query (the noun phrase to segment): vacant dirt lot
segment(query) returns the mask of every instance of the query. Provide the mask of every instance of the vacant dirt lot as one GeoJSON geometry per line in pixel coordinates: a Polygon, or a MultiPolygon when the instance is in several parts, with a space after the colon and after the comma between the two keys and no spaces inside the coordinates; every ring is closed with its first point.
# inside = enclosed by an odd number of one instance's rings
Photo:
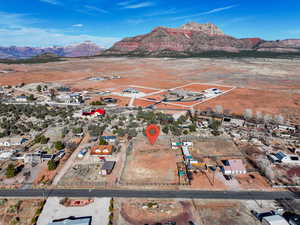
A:
{"type": "Polygon", "coordinates": [[[230,139],[215,137],[217,138],[209,138],[200,140],[196,140],[193,142],[194,146],[192,151],[191,153],[195,159],[200,158],[207,156],[223,157],[230,156],[242,156],[241,152],[240,151],[230,139]]]}
{"type": "Polygon", "coordinates": [[[139,200],[137,199],[128,201],[128,199],[124,200],[120,200],[120,214],[118,224],[127,225],[135,225],[148,224],[165,223],[171,221],[177,224],[186,224],[190,221],[194,221],[192,214],[192,205],[191,201],[186,200],[178,201],[170,200],[148,199],[147,200],[143,199],[139,200]]]}
{"type": "Polygon", "coordinates": [[[300,106],[300,94],[294,94],[290,92],[284,91],[277,92],[265,90],[251,89],[242,88],[238,88],[224,95],[201,104],[197,105],[195,109],[202,109],[213,108],[217,105],[221,105],[224,109],[228,109],[233,113],[239,114],[243,114],[245,109],[252,109],[254,113],[258,111],[272,115],[281,114],[287,118],[293,116],[299,116],[300,106]]]}
{"type": "Polygon", "coordinates": [[[206,225],[215,225],[219,224],[230,225],[245,225],[243,224],[252,225],[257,225],[262,224],[252,216],[249,210],[242,202],[238,201],[229,201],[207,200],[195,200],[196,208],[201,218],[201,224],[206,225]]]}
{"type": "Polygon", "coordinates": [[[6,225],[13,224],[31,225],[32,224],[32,220],[34,217],[38,209],[42,207],[43,200],[37,199],[33,200],[29,200],[19,199],[20,200],[12,199],[0,199],[0,224],[6,225]]]}
{"type": "Polygon", "coordinates": [[[178,182],[177,170],[176,161],[176,157],[175,152],[171,150],[167,140],[158,140],[156,144],[152,146],[148,142],[147,137],[140,137],[134,141],[133,148],[132,152],[127,156],[127,161],[123,175],[121,179],[122,183],[137,184],[174,184],[178,182]]]}

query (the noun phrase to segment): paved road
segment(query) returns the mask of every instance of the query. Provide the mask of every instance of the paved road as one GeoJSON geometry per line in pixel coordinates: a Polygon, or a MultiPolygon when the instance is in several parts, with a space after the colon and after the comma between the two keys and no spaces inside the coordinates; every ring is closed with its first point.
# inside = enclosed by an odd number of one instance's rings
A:
{"type": "Polygon", "coordinates": [[[259,200],[291,199],[300,199],[300,192],[294,193],[286,191],[278,192],[249,191],[194,191],[190,190],[184,191],[164,191],[148,190],[150,191],[142,190],[107,190],[85,189],[55,189],[51,190],[35,189],[31,189],[23,190],[19,189],[13,190],[6,190],[2,189],[0,192],[0,197],[111,197],[134,198],[182,198],[205,199],[233,199],[250,200],[254,199],[259,200]]]}

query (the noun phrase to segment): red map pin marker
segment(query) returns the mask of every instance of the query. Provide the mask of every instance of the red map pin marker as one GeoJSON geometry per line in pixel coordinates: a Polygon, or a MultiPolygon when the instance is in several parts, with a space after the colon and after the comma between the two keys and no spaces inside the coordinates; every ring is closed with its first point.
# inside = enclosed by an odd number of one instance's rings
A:
{"type": "Polygon", "coordinates": [[[149,125],[146,129],[146,134],[150,143],[150,144],[154,145],[160,133],[160,128],[157,126],[153,124],[149,125]]]}

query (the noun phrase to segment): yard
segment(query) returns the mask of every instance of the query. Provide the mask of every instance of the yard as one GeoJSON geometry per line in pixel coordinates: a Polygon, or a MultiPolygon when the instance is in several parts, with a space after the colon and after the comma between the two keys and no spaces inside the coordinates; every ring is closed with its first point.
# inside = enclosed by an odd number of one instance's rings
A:
{"type": "Polygon", "coordinates": [[[43,205],[43,200],[39,199],[24,200],[18,199],[0,199],[0,224],[7,225],[11,225],[15,224],[22,225],[31,225],[34,218],[38,213],[43,205]]]}
{"type": "Polygon", "coordinates": [[[193,221],[192,205],[191,201],[187,200],[178,201],[170,200],[146,199],[136,199],[132,200],[124,199],[118,199],[119,205],[119,210],[120,214],[118,217],[118,224],[127,225],[132,225],[151,224],[171,222],[176,222],[176,224],[188,224],[188,221],[193,221]]]}
{"type": "Polygon", "coordinates": [[[242,153],[240,151],[230,139],[219,137],[212,137],[214,138],[201,139],[193,141],[194,144],[193,149],[191,153],[193,157],[197,159],[198,158],[211,156],[218,157],[242,156],[242,153]]]}
{"type": "Polygon", "coordinates": [[[161,137],[152,147],[149,143],[145,136],[136,138],[134,141],[133,146],[133,150],[127,156],[127,160],[121,181],[122,183],[127,184],[176,184],[178,181],[176,161],[176,156],[175,152],[170,149],[169,143],[168,139],[161,137]]]}

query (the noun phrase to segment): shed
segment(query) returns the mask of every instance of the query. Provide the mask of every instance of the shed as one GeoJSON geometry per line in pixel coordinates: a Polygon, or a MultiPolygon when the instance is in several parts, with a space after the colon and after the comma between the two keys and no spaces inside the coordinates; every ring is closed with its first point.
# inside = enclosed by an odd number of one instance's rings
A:
{"type": "Polygon", "coordinates": [[[265,225],[289,225],[289,224],[282,216],[278,215],[274,215],[272,216],[264,217],[262,220],[262,224],[265,225]]]}
{"type": "Polygon", "coordinates": [[[240,159],[234,159],[232,160],[226,160],[223,162],[224,166],[223,166],[222,170],[225,176],[226,175],[231,175],[246,174],[247,172],[242,160],[240,159]]]}
{"type": "Polygon", "coordinates": [[[91,222],[92,218],[90,217],[81,217],[79,218],[71,217],[69,218],[57,220],[53,220],[53,222],[48,224],[49,225],[91,225],[91,222]]]}
{"type": "Polygon", "coordinates": [[[109,143],[115,143],[117,138],[116,136],[102,136],[103,139],[109,143]]]}
{"type": "Polygon", "coordinates": [[[114,161],[105,161],[101,168],[100,174],[103,175],[109,175],[112,171],[114,167],[116,162],[114,161]]]}

